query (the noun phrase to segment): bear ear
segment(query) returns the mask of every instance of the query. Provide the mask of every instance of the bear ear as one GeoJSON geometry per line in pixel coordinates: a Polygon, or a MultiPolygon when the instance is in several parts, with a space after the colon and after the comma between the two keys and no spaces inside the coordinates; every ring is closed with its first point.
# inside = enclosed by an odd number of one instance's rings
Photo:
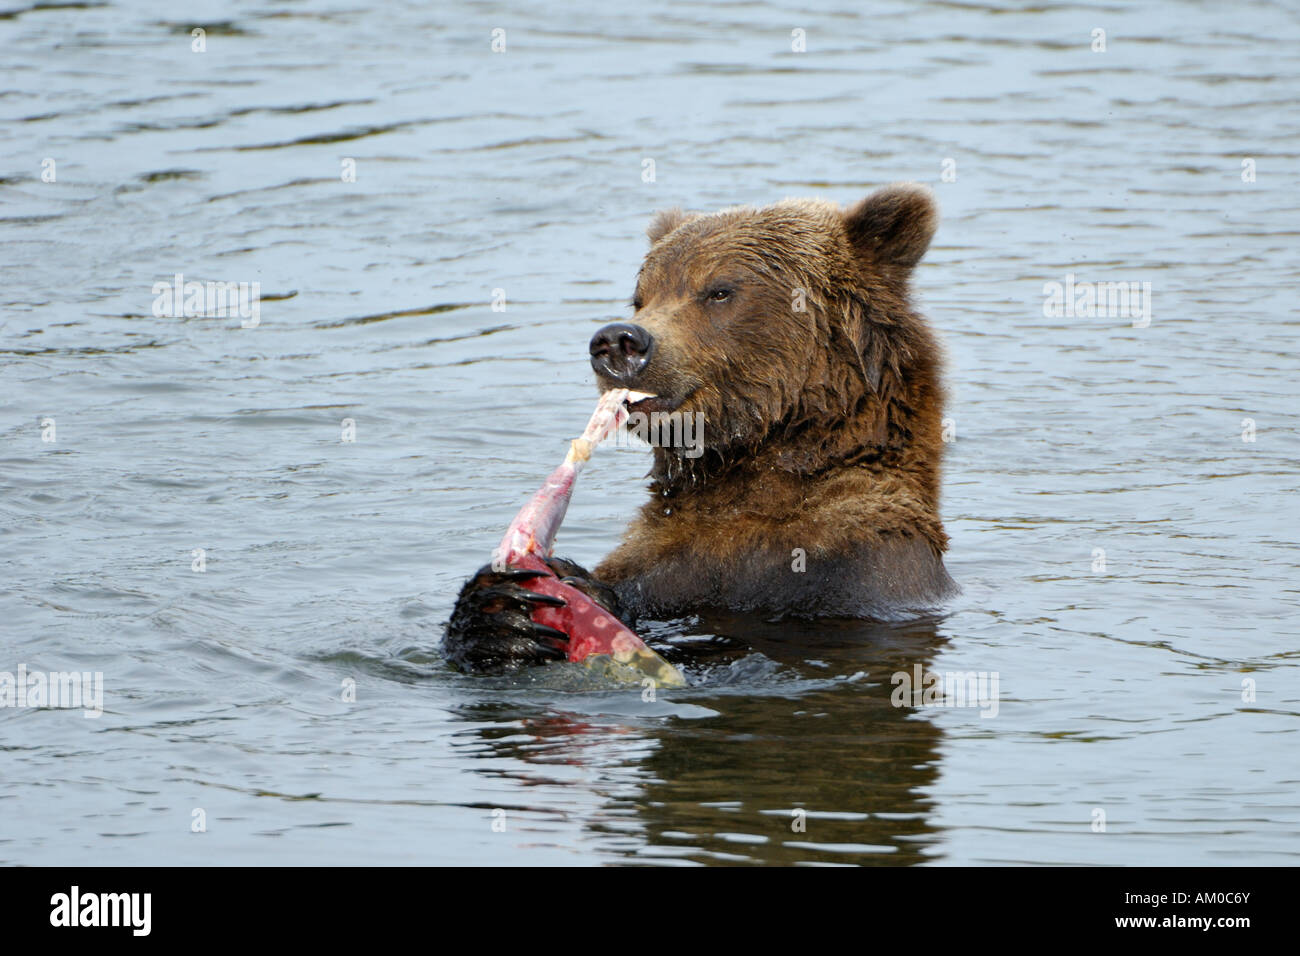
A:
{"type": "Polygon", "coordinates": [[[647,234],[652,245],[656,243],[681,225],[698,217],[699,213],[689,213],[677,207],[656,212],[647,230],[647,234]]]}
{"type": "Polygon", "coordinates": [[[844,212],[844,222],[849,240],[858,256],[874,265],[902,269],[905,276],[918,263],[928,248],[938,224],[938,211],[930,189],[917,183],[899,183],[876,191],[844,212]]]}

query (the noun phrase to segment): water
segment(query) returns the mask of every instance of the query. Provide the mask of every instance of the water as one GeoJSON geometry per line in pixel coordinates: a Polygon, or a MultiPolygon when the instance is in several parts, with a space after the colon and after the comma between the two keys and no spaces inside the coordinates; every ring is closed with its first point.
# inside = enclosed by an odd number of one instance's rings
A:
{"type": "MultiPolygon", "coordinates": [[[[555,4],[285,3],[37,5],[17,0],[0,19],[6,76],[0,93],[4,300],[0,331],[0,669],[103,671],[106,713],[34,708],[0,710],[0,863],[1003,863],[1294,864],[1300,855],[1297,500],[1297,135],[1300,14],[1285,3],[1107,4],[890,3],[809,13],[765,3],[555,4]],[[933,183],[945,218],[916,287],[949,352],[952,421],[943,503],[961,595],[941,620],[891,627],[785,627],[732,619],[691,622],[702,648],[690,689],[644,700],[552,669],[511,680],[467,679],[443,666],[436,648],[456,591],[586,419],[594,396],[584,346],[597,325],[625,315],[651,212],[816,195],[846,203],[898,178],[933,183]],[[185,279],[260,282],[260,326],[229,318],[155,318],[153,284],[185,279]],[[914,667],[999,674],[999,709],[892,707],[891,675],[914,667]],[[1045,317],[1043,283],[1149,280],[1153,319],[1045,317]],[[207,25],[206,52],[191,51],[193,26],[207,25]],[[806,30],[807,53],[790,52],[794,28],[806,30]],[[490,52],[495,27],[506,29],[506,53],[490,52]]],[[[641,494],[648,452],[610,447],[586,471],[561,537],[562,551],[589,565],[609,551],[641,494]]]]}

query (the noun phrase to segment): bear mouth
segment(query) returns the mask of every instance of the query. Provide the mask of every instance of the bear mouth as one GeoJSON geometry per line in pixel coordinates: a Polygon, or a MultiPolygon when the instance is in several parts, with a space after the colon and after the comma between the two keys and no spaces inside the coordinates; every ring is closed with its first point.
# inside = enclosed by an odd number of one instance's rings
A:
{"type": "Polygon", "coordinates": [[[634,413],[646,414],[672,412],[680,406],[684,400],[667,397],[645,392],[630,391],[627,400],[627,407],[629,414],[634,413]]]}

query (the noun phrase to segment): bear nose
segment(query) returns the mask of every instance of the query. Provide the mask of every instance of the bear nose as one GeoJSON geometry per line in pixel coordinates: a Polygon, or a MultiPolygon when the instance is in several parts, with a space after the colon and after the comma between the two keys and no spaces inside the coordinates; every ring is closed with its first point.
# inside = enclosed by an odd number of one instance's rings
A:
{"type": "Polygon", "coordinates": [[[626,323],[613,323],[602,328],[593,335],[589,348],[593,370],[626,385],[630,385],[647,364],[654,341],[650,333],[640,326],[626,323]]]}

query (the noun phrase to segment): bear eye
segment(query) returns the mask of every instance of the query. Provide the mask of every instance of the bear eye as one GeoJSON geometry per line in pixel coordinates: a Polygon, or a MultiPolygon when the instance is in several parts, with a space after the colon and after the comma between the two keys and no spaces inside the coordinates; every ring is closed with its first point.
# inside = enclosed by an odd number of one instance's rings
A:
{"type": "Polygon", "coordinates": [[[631,305],[635,311],[639,311],[642,307],[643,301],[640,295],[634,295],[630,301],[631,305]]]}
{"type": "Polygon", "coordinates": [[[723,286],[718,286],[709,289],[706,295],[707,301],[714,302],[726,302],[733,296],[734,290],[729,287],[723,286]]]}

